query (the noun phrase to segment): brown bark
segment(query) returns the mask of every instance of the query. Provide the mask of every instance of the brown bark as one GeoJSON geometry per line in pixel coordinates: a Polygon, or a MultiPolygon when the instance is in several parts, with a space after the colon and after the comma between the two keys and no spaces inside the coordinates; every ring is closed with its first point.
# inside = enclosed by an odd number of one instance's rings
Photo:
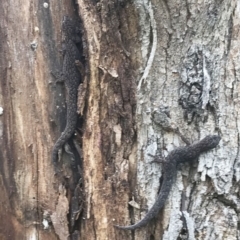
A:
{"type": "Polygon", "coordinates": [[[63,86],[54,84],[51,72],[60,66],[61,33],[60,33],[62,17],[65,13],[71,15],[73,11],[73,6],[67,3],[60,4],[60,2],[47,4],[42,1],[32,2],[27,1],[15,2],[1,1],[0,6],[1,15],[0,20],[1,31],[0,35],[1,43],[1,105],[3,112],[1,119],[1,172],[0,176],[2,189],[0,196],[0,216],[3,220],[0,227],[0,239],[29,239],[33,237],[41,239],[58,239],[53,230],[50,215],[55,212],[58,195],[55,178],[51,161],[51,151],[54,142],[61,132],[65,124],[64,98],[59,95],[64,93],[63,86]],[[49,225],[45,230],[42,223],[44,218],[49,225]]]}
{"type": "Polygon", "coordinates": [[[239,219],[238,193],[239,169],[239,132],[238,128],[239,96],[238,91],[239,63],[239,18],[237,1],[160,1],[101,1],[79,0],[75,3],[66,2],[14,2],[0,1],[0,80],[0,107],[4,108],[0,119],[0,220],[0,239],[130,239],[179,239],[185,234],[191,239],[236,239],[239,219]],[[63,151],[62,168],[66,178],[64,182],[55,176],[51,158],[52,147],[64,128],[66,120],[65,91],[63,85],[55,83],[51,71],[61,69],[62,62],[61,45],[61,22],[64,14],[75,18],[79,16],[82,22],[85,73],[84,82],[79,89],[79,124],[71,146],[83,160],[82,172],[83,184],[76,185],[71,167],[71,158],[67,151],[63,151]],[[199,158],[199,163],[183,165],[164,208],[152,224],[134,233],[114,229],[113,224],[128,225],[141,219],[154,202],[159,188],[160,167],[151,163],[149,153],[166,155],[172,149],[183,144],[177,129],[192,142],[211,133],[221,133],[222,139],[219,148],[199,158]],[[74,224],[74,229],[70,227],[71,202],[75,191],[83,192],[83,210],[79,209],[81,214],[74,224]],[[86,99],[81,94],[81,89],[86,90],[86,99]]]}
{"type": "MultiPolygon", "coordinates": [[[[63,86],[55,84],[51,72],[61,67],[61,23],[63,15],[74,16],[74,6],[67,3],[46,3],[42,2],[34,3],[19,3],[1,2],[1,9],[1,104],[3,111],[1,118],[1,183],[3,190],[1,194],[1,205],[0,217],[5,220],[0,228],[1,239],[29,239],[32,235],[41,239],[65,239],[70,232],[68,228],[68,215],[71,196],[68,189],[61,189],[61,182],[54,175],[51,159],[51,152],[54,142],[64,128],[65,124],[65,115],[64,90],[63,86]]],[[[108,236],[114,238],[114,232],[112,226],[113,220],[118,212],[118,204],[122,205],[128,202],[128,164],[136,133],[134,116],[136,104],[135,99],[135,80],[133,76],[134,63],[133,59],[135,49],[128,47],[136,41],[137,18],[132,4],[110,3],[106,2],[100,3],[80,2],[81,9],[80,14],[84,15],[83,24],[87,40],[85,50],[88,55],[86,61],[86,77],[88,89],[87,109],[85,113],[85,124],[83,140],[84,176],[86,196],[83,216],[86,220],[81,220],[81,233],[82,239],[104,238],[108,236]],[[120,34],[122,30],[128,32],[124,37],[120,34]]],[[[83,112],[82,105],[78,109],[83,112]]]]}
{"type": "Polygon", "coordinates": [[[80,9],[80,14],[83,20],[88,46],[87,45],[89,60],[89,94],[86,118],[86,127],[83,141],[85,190],[87,195],[85,212],[86,218],[82,227],[83,239],[86,239],[88,235],[95,236],[95,239],[118,239],[120,233],[113,228],[117,216],[124,216],[127,220],[128,209],[119,206],[125,206],[129,199],[129,177],[130,165],[135,161],[133,157],[135,154],[134,146],[136,139],[136,125],[135,121],[136,105],[136,82],[134,70],[138,65],[138,58],[140,57],[133,46],[137,47],[137,16],[133,4],[105,1],[95,4],[85,1],[79,1],[80,9]]]}

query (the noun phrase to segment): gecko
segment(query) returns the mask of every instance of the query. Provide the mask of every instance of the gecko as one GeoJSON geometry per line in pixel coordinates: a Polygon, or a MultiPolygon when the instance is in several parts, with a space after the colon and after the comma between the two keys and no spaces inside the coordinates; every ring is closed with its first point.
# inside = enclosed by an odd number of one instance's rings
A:
{"type": "Polygon", "coordinates": [[[147,213],[144,218],[137,223],[129,226],[125,226],[113,225],[117,228],[125,230],[134,230],[142,227],[146,225],[154,218],[158,215],[159,211],[163,208],[164,204],[167,199],[175,178],[177,174],[177,166],[179,163],[188,162],[193,160],[198,157],[201,153],[205,152],[214,148],[220,143],[221,137],[217,135],[209,135],[200,141],[191,145],[183,147],[179,147],[170,152],[166,158],[163,165],[163,180],[161,189],[159,194],[154,204],[147,213]]]}
{"type": "Polygon", "coordinates": [[[66,126],[64,130],[61,135],[56,142],[53,148],[52,155],[52,161],[54,165],[55,171],[57,173],[58,152],[62,147],[70,138],[73,134],[76,128],[78,117],[77,109],[78,87],[81,81],[81,73],[76,63],[81,61],[81,55],[78,49],[76,44],[80,42],[79,31],[76,26],[73,20],[71,20],[68,16],[64,16],[62,23],[62,32],[64,37],[63,52],[63,63],[62,72],[56,76],[58,82],[64,82],[65,86],[67,90],[67,121],[66,126]]]}

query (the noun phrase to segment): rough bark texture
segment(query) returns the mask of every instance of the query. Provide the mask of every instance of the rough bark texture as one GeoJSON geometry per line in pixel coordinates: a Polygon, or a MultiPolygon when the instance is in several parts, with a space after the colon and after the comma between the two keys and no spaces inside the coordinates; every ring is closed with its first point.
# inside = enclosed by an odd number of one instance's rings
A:
{"type": "Polygon", "coordinates": [[[65,189],[60,187],[60,182],[55,178],[50,156],[54,142],[65,126],[65,106],[64,89],[61,84],[55,84],[51,71],[55,70],[61,66],[61,30],[61,22],[64,14],[73,15],[73,5],[66,2],[49,3],[42,1],[28,1],[18,2],[0,1],[0,36],[1,42],[0,46],[1,56],[0,70],[1,82],[1,106],[3,110],[1,117],[1,140],[0,182],[1,186],[0,197],[0,218],[2,219],[0,229],[0,239],[58,239],[56,232],[61,228],[60,239],[65,239],[69,234],[67,213],[69,212],[69,190],[67,195],[65,189]],[[53,229],[53,218],[61,216],[57,229],[53,229]]]}
{"type": "MultiPolygon", "coordinates": [[[[239,238],[239,193],[240,168],[239,145],[239,120],[240,88],[239,41],[240,5],[238,0],[147,1],[143,0],[127,1],[101,1],[79,0],[72,4],[68,1],[50,2],[18,2],[0,1],[0,79],[0,107],[4,108],[0,119],[0,186],[0,220],[0,239],[142,239],[235,239],[239,238]],[[64,169],[70,175],[64,187],[61,180],[55,177],[51,157],[52,146],[65,126],[65,92],[63,86],[55,83],[51,71],[61,68],[61,22],[64,15],[75,17],[79,15],[82,21],[85,74],[85,80],[78,90],[86,89],[86,101],[79,95],[78,108],[82,116],[74,145],[83,160],[82,171],[83,184],[75,185],[72,170],[64,169]],[[150,225],[134,232],[115,229],[112,224],[128,225],[139,221],[155,201],[159,189],[162,166],[151,162],[153,158],[148,154],[165,156],[176,147],[184,145],[181,135],[192,142],[214,133],[221,134],[222,140],[217,148],[203,155],[193,164],[182,164],[164,209],[150,225]],[[73,199],[77,190],[84,191],[84,206],[79,219],[75,220],[73,229],[69,225],[73,199]]],[[[63,158],[66,163],[72,158],[65,151],[63,158]]]]}

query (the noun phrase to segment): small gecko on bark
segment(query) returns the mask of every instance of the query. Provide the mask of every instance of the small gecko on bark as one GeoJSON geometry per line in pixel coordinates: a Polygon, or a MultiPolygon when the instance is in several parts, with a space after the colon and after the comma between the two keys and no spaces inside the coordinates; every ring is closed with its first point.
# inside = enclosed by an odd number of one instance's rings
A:
{"type": "Polygon", "coordinates": [[[59,138],[55,144],[53,148],[52,155],[52,161],[54,165],[55,171],[56,173],[57,171],[58,152],[74,133],[77,123],[78,116],[77,111],[77,107],[78,87],[80,83],[81,79],[81,74],[76,63],[81,60],[81,56],[79,51],[76,45],[76,43],[80,42],[79,32],[74,21],[69,18],[70,17],[64,16],[62,24],[62,31],[64,35],[64,40],[63,51],[64,55],[63,60],[63,66],[62,73],[58,76],[56,76],[58,81],[64,81],[67,92],[67,123],[64,131],[59,138]]]}
{"type": "Polygon", "coordinates": [[[163,180],[161,189],[156,201],[152,207],[147,213],[144,218],[137,223],[133,225],[128,226],[124,226],[114,225],[116,227],[120,229],[129,230],[134,230],[142,227],[148,224],[150,220],[157,216],[160,210],[162,209],[171,189],[173,182],[177,174],[177,165],[180,163],[191,161],[196,158],[202,153],[212,149],[216,147],[221,139],[221,137],[216,135],[209,135],[200,141],[194,144],[184,147],[179,147],[169,153],[163,166],[163,180]]]}

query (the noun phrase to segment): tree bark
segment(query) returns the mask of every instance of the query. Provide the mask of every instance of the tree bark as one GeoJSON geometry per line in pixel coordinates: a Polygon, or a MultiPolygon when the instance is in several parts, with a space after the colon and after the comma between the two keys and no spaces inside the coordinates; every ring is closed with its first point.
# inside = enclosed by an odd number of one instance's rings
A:
{"type": "Polygon", "coordinates": [[[147,1],[143,0],[127,1],[101,1],[79,0],[75,3],[63,2],[14,2],[1,1],[0,6],[0,50],[1,54],[0,67],[1,77],[0,102],[3,112],[0,118],[0,152],[1,156],[0,167],[0,216],[3,220],[0,228],[0,239],[187,239],[239,239],[239,201],[238,184],[240,177],[239,136],[239,78],[240,74],[239,59],[239,0],[216,1],[147,1]],[[70,165],[72,151],[80,163],[82,184],[74,184],[74,173],[71,168],[64,169],[66,183],[55,176],[51,158],[52,147],[66,125],[65,92],[63,85],[55,83],[51,72],[62,67],[61,38],[61,22],[64,15],[81,18],[82,42],[85,70],[83,82],[79,90],[79,123],[74,140],[70,142],[71,154],[63,150],[63,167],[70,165]],[[192,143],[201,139],[209,134],[219,134],[222,138],[218,147],[202,155],[194,163],[181,164],[174,184],[164,208],[152,223],[134,232],[115,229],[113,224],[130,225],[142,219],[155,201],[161,184],[162,164],[151,163],[153,158],[148,154],[166,156],[174,148],[184,145],[183,136],[192,143]],[[72,200],[77,189],[84,193],[81,200],[83,205],[71,228],[72,200]],[[81,87],[86,90],[86,98],[82,95],[81,87]]]}

